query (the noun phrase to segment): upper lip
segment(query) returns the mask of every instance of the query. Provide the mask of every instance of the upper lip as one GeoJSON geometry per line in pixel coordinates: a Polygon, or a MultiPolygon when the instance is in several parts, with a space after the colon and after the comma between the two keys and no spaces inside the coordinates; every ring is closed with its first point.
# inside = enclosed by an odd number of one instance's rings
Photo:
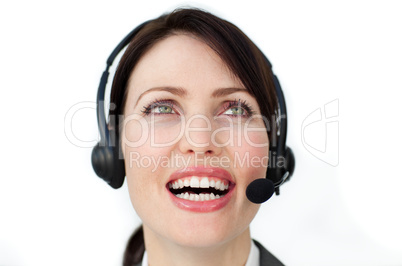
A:
{"type": "Polygon", "coordinates": [[[222,168],[214,167],[198,167],[192,166],[194,167],[189,167],[178,170],[172,173],[170,176],[168,183],[175,180],[185,177],[195,176],[202,177],[214,177],[229,181],[230,182],[234,183],[234,181],[230,173],[226,170],[222,168]]]}

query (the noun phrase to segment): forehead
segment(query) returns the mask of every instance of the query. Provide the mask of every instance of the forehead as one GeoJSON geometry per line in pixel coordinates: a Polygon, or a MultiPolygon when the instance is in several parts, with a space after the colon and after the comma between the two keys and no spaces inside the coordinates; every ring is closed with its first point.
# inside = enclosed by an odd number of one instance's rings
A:
{"type": "Polygon", "coordinates": [[[179,34],[181,35],[174,35],[156,43],[140,60],[131,74],[128,86],[129,94],[139,95],[146,90],[153,87],[180,87],[197,94],[218,88],[227,87],[243,87],[241,83],[212,49],[202,41],[191,35],[179,34]]]}

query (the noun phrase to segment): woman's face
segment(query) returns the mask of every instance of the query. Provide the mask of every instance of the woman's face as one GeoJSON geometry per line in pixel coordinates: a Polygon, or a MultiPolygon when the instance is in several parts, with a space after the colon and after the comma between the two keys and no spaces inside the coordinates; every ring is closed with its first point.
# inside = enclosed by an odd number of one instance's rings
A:
{"type": "Polygon", "coordinates": [[[127,100],[124,112],[125,120],[122,132],[122,145],[126,168],[127,181],[132,204],[143,222],[144,228],[158,237],[181,245],[192,246],[211,246],[233,239],[245,231],[257,212],[260,205],[253,204],[246,199],[245,191],[248,184],[255,179],[265,177],[268,160],[268,138],[264,123],[260,116],[260,110],[256,101],[211,48],[193,36],[184,34],[171,36],[155,44],[139,61],[129,79],[127,100]]]}

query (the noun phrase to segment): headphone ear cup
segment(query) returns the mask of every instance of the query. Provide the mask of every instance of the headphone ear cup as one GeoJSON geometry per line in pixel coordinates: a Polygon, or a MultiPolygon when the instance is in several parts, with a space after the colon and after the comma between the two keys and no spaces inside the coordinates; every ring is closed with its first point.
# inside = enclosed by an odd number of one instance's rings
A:
{"type": "Polygon", "coordinates": [[[118,150],[116,148],[107,146],[102,146],[98,143],[93,149],[91,157],[92,165],[94,170],[96,174],[114,188],[120,188],[124,181],[125,174],[124,161],[119,158],[118,150]]]}
{"type": "Polygon", "coordinates": [[[286,169],[289,173],[289,177],[286,179],[289,180],[291,176],[292,176],[295,168],[295,157],[293,152],[290,147],[286,147],[285,155],[286,163],[286,169]]]}
{"type": "Polygon", "coordinates": [[[271,152],[270,150],[270,159],[269,157],[270,163],[267,172],[266,178],[270,180],[276,184],[282,182],[283,175],[287,172],[289,172],[289,175],[285,181],[288,181],[293,174],[295,167],[295,157],[293,152],[290,147],[286,147],[284,157],[284,164],[278,162],[279,159],[276,152],[271,152]],[[279,167],[275,164],[282,165],[283,165],[283,167],[279,167]]]}

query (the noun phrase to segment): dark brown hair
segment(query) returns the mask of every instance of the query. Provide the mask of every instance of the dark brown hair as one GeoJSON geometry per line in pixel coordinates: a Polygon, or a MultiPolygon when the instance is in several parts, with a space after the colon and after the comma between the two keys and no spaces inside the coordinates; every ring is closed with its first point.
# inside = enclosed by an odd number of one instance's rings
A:
{"type": "Polygon", "coordinates": [[[115,104],[116,108],[110,111],[109,115],[115,115],[115,117],[123,114],[127,92],[126,87],[132,72],[134,68],[142,56],[156,43],[174,34],[187,33],[193,34],[202,40],[218,54],[222,60],[239,80],[241,81],[250,94],[255,97],[261,110],[261,114],[268,119],[274,117],[277,106],[277,102],[274,84],[270,67],[265,60],[264,56],[251,40],[240,30],[234,25],[207,12],[197,9],[177,9],[171,13],[150,21],[131,41],[122,57],[120,61],[112,84],[111,103],[115,104]]]}
{"type": "MultiPolygon", "coordinates": [[[[234,25],[207,12],[197,9],[178,9],[162,16],[147,23],[132,39],[120,61],[112,84],[111,103],[115,103],[115,108],[108,115],[116,117],[123,114],[127,92],[127,85],[134,68],[142,56],[158,42],[170,36],[182,33],[194,35],[207,44],[210,48],[214,50],[231,71],[243,84],[250,94],[254,96],[260,108],[262,115],[272,123],[272,118],[276,120],[277,101],[272,72],[270,67],[261,52],[251,40],[240,30],[234,25]]],[[[129,266],[141,262],[144,250],[143,230],[141,226],[132,236],[129,241],[125,252],[123,266],[129,266]]],[[[267,124],[268,131],[272,134],[267,124]]]]}

